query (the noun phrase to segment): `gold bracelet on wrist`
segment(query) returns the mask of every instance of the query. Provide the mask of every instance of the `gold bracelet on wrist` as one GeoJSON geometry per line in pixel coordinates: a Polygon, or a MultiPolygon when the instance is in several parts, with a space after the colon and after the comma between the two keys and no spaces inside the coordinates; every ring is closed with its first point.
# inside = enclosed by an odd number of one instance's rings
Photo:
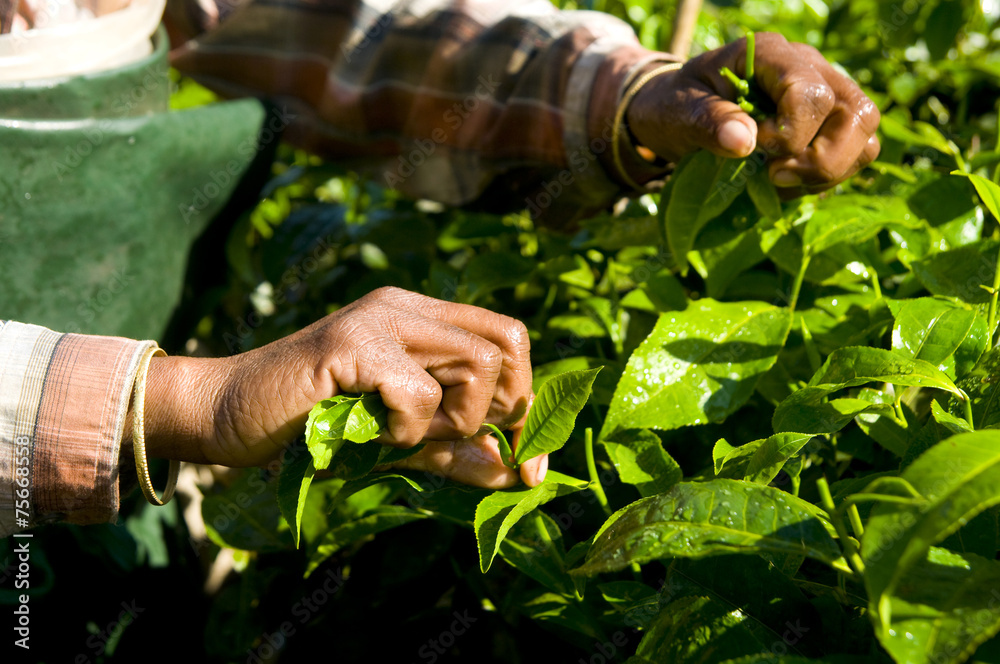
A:
{"type": "Polygon", "coordinates": [[[146,456],[144,434],[144,406],[145,390],[149,365],[153,356],[167,356],[163,350],[155,346],[146,350],[140,361],[134,384],[133,411],[133,446],[138,477],[141,490],[149,503],[160,506],[167,504],[172,498],[177,481],[179,470],[179,462],[175,460],[170,461],[168,480],[160,498],[157,497],[152,485],[146,456]]]}
{"type": "Polygon", "coordinates": [[[619,144],[625,113],[629,104],[639,91],[653,78],[669,71],[673,71],[682,67],[684,63],[669,63],[656,68],[639,77],[635,82],[628,87],[617,107],[613,123],[613,130],[611,139],[613,162],[623,182],[631,188],[642,191],[643,187],[633,180],[624,167],[621,157],[621,153],[619,144]]]}

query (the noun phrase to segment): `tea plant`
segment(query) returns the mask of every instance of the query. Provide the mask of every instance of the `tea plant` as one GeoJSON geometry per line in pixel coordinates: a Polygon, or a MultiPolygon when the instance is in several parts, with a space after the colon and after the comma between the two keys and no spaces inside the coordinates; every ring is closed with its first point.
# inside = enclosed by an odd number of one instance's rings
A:
{"type": "MultiPolygon", "coordinates": [[[[501,311],[529,324],[537,397],[516,451],[494,430],[507,464],[550,452],[552,468],[541,486],[489,491],[457,485],[431,475],[387,468],[408,453],[373,442],[384,425],[384,408],[374,395],[344,395],[317,405],[302,444],[288,452],[278,479],[254,474],[205,498],[203,516],[215,544],[241,550],[246,567],[228,601],[266,608],[253,629],[231,640],[250,648],[280,620],[284,586],[303,587],[332,569],[350,570],[347,595],[313,616],[317,634],[383,621],[393,625],[393,643],[366,645],[397,658],[430,661],[421,648],[444,615],[469,609],[484,628],[447,652],[508,661],[750,662],[1000,662],[1000,462],[1000,350],[995,348],[1000,250],[996,90],[996,16],[961,3],[927,2],[899,19],[888,6],[855,0],[826,6],[758,2],[753,13],[708,7],[698,37],[707,47],[774,24],[792,38],[810,41],[854,73],[883,111],[881,161],[836,191],[782,203],[769,181],[763,156],[731,161],[701,151],[681,162],[660,198],[644,197],[567,235],[538,228],[527,215],[486,216],[413,202],[301,154],[285,153],[269,192],[276,215],[266,205],[245,218],[228,245],[234,277],[198,338],[222,353],[265,343],[380,285],[392,284],[501,311]],[[232,519],[219,519],[253,481],[267,487],[232,519]],[[530,653],[515,645],[542,633],[556,643],[530,653]],[[255,312],[259,325],[233,325],[255,312]]],[[[627,13],[653,48],[660,36],[650,4],[630,3],[627,13]]],[[[345,645],[348,661],[368,653],[362,645],[345,645]]]]}

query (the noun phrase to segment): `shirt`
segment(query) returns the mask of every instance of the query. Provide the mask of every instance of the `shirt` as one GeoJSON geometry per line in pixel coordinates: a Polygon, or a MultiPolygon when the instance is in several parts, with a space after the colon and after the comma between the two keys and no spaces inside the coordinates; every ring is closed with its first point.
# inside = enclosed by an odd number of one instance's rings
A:
{"type": "MultiPolygon", "coordinates": [[[[628,25],[604,13],[556,10],[547,0],[246,0],[170,0],[165,18],[174,46],[172,65],[224,96],[265,96],[284,108],[281,127],[288,141],[361,170],[381,183],[416,197],[498,210],[525,209],[557,226],[607,206],[620,196],[623,181],[611,161],[611,119],[629,79],[646,64],[674,58],[642,48],[628,25]]],[[[123,431],[139,357],[154,342],[69,334],[15,322],[0,322],[0,537],[36,524],[61,519],[80,524],[115,521],[119,502],[119,479],[130,465],[122,462],[123,431]]],[[[646,162],[626,139],[622,139],[623,163],[634,181],[646,182],[662,174],[662,166],[646,162]]]]}
{"type": "Polygon", "coordinates": [[[0,321],[0,537],[25,529],[29,526],[62,519],[81,524],[114,521],[119,501],[120,448],[137,365],[144,350],[153,343],[118,338],[59,333],[37,326],[0,321]]]}

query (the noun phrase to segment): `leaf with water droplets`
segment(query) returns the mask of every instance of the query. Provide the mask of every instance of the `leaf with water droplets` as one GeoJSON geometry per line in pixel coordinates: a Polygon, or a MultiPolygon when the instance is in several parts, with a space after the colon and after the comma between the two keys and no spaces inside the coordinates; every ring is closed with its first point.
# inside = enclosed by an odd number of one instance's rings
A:
{"type": "Polygon", "coordinates": [[[967,521],[986,509],[1000,502],[1000,431],[987,430],[956,435],[942,441],[925,452],[900,474],[924,499],[909,504],[880,503],[873,509],[865,529],[861,550],[865,563],[865,582],[872,612],[878,614],[883,627],[892,621],[892,610],[887,601],[900,585],[909,570],[926,558],[928,549],[962,527],[967,521]]]}
{"type": "Polygon", "coordinates": [[[932,364],[922,360],[909,358],[898,353],[878,348],[864,347],[846,347],[838,349],[829,355],[825,363],[810,380],[809,385],[826,387],[836,385],[838,389],[860,386],[872,382],[885,382],[897,385],[931,387],[948,391],[956,395],[962,394],[949,377],[932,364]]]}
{"type": "Polygon", "coordinates": [[[904,301],[894,306],[890,303],[895,319],[892,336],[892,349],[900,355],[926,361],[942,370],[953,380],[970,372],[986,349],[988,341],[987,322],[976,309],[963,303],[942,298],[925,297],[904,301]]]}
{"type": "Polygon", "coordinates": [[[1000,614],[996,590],[1000,585],[1000,562],[971,554],[962,554],[932,546],[925,558],[915,563],[902,579],[895,593],[887,601],[892,615],[888,625],[875,624],[878,639],[897,663],[924,662],[938,664],[958,664],[969,659],[981,644],[1000,631],[1000,614]]]}
{"type": "Polygon", "coordinates": [[[691,596],[679,599],[665,606],[648,628],[636,651],[638,655],[652,662],[683,664],[687,662],[719,662],[752,653],[766,650],[769,646],[768,633],[759,629],[754,619],[728,603],[715,598],[691,596]]]}
{"type": "Polygon", "coordinates": [[[767,552],[801,555],[830,563],[840,558],[840,553],[818,508],[807,502],[777,489],[737,480],[716,479],[708,482],[679,483],[668,492],[636,501],[610,517],[610,525],[602,529],[588,553],[584,564],[571,573],[588,576],[621,570],[632,564],[677,557],[698,558],[714,555],[737,553],[756,554],[767,552]]]}
{"type": "Polygon", "coordinates": [[[691,303],[685,311],[661,314],[653,330],[631,356],[616,390],[601,435],[603,439],[620,430],[634,428],[673,429],[689,425],[722,421],[750,399],[757,381],[774,363],[792,324],[789,310],[762,302],[721,303],[707,298],[691,303]]]}
{"type": "Polygon", "coordinates": [[[766,439],[756,440],[731,450],[717,466],[716,475],[720,477],[741,478],[760,484],[769,484],[777,475],[787,461],[795,455],[812,439],[813,435],[793,432],[774,434],[766,439]]]}

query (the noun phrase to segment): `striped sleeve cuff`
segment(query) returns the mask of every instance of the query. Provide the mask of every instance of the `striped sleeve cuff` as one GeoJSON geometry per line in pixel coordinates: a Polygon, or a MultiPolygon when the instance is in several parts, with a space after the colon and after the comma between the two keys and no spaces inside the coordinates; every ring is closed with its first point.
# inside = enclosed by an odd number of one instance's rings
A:
{"type": "Polygon", "coordinates": [[[119,502],[119,453],[134,380],[140,356],[154,343],[119,338],[57,333],[38,326],[7,322],[0,327],[0,537],[33,525],[60,520],[81,524],[115,521],[119,502]]]}

